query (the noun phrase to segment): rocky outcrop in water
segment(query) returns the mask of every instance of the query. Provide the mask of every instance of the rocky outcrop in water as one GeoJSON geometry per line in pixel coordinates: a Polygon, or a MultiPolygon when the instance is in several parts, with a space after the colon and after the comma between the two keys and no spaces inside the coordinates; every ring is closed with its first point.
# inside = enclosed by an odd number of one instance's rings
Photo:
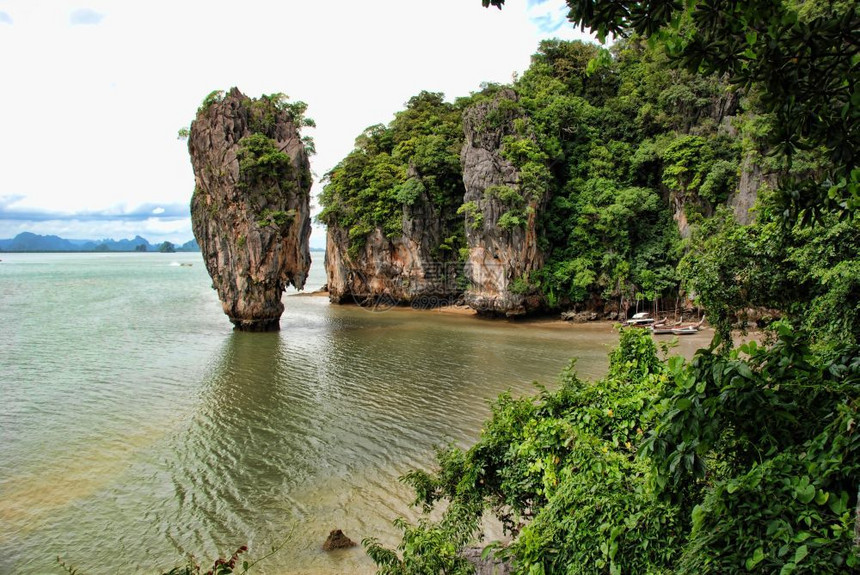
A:
{"type": "Polygon", "coordinates": [[[349,538],[340,529],[336,529],[331,531],[323,545],[323,550],[328,551],[350,548],[356,546],[356,543],[349,538]]]}
{"type": "Polygon", "coordinates": [[[321,212],[318,218],[328,226],[326,258],[327,281],[331,301],[385,306],[405,304],[423,308],[453,302],[461,290],[457,283],[457,254],[463,243],[462,218],[457,212],[464,196],[459,161],[459,151],[462,144],[461,110],[453,104],[445,102],[442,94],[422,92],[412,98],[388,125],[370,126],[356,140],[355,149],[326,175],[327,182],[320,197],[321,212]]]}
{"type": "Polygon", "coordinates": [[[468,244],[468,257],[465,270],[470,285],[465,294],[465,303],[484,315],[522,315],[542,306],[542,297],[528,294],[523,288],[529,274],[543,266],[544,258],[537,241],[537,214],[543,209],[545,198],[536,198],[522,192],[519,172],[501,153],[503,138],[514,134],[514,122],[521,114],[515,103],[518,97],[512,89],[502,89],[492,99],[475,105],[463,114],[465,142],[461,155],[465,188],[466,235],[468,244]],[[515,210],[518,215],[513,219],[510,215],[515,210]]]}
{"type": "Polygon", "coordinates": [[[226,314],[237,330],[256,331],[277,330],[283,309],[282,296],[287,285],[303,288],[311,261],[309,252],[311,180],[308,157],[299,132],[302,108],[291,107],[280,95],[251,99],[234,88],[226,94],[213,94],[204,102],[191,125],[188,146],[195,177],[195,189],[191,203],[192,226],[207,268],[226,314]]]}

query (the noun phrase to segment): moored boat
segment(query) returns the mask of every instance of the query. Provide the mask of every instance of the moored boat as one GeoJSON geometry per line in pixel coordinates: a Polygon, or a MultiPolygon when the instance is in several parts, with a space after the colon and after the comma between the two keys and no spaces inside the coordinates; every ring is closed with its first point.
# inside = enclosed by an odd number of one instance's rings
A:
{"type": "Polygon", "coordinates": [[[705,321],[705,316],[703,316],[700,321],[694,324],[680,325],[675,327],[670,331],[675,335],[691,335],[697,333],[705,321]]]}
{"type": "Polygon", "coordinates": [[[653,335],[667,335],[672,334],[673,327],[664,325],[666,324],[657,325],[650,326],[650,330],[653,335]]]}
{"type": "Polygon", "coordinates": [[[633,315],[630,319],[626,320],[625,325],[635,327],[642,327],[649,326],[656,321],[652,318],[651,318],[649,313],[645,312],[641,312],[633,315]]]}
{"type": "Polygon", "coordinates": [[[698,333],[699,328],[695,326],[682,326],[684,327],[671,328],[670,333],[677,335],[692,335],[698,333]]]}

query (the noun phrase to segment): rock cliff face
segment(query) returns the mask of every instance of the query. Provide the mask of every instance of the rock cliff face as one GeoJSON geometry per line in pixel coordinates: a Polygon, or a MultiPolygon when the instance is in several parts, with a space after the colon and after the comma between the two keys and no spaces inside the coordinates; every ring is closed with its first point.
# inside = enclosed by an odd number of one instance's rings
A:
{"type": "Polygon", "coordinates": [[[541,296],[523,294],[522,281],[529,273],[542,267],[545,259],[537,244],[537,215],[544,208],[545,198],[524,197],[520,192],[520,176],[515,166],[501,155],[503,137],[514,134],[514,121],[519,115],[517,107],[510,104],[518,99],[514,90],[503,89],[491,100],[477,104],[464,113],[465,142],[461,155],[465,188],[466,234],[469,252],[464,273],[470,285],[465,294],[465,303],[483,315],[523,315],[542,306],[541,296]],[[518,194],[521,203],[517,208],[522,220],[521,224],[500,226],[500,220],[512,207],[504,196],[518,194]]]}
{"type": "Polygon", "coordinates": [[[329,224],[327,232],[326,267],[329,297],[333,303],[384,304],[410,304],[418,308],[432,307],[454,301],[460,293],[456,279],[457,267],[441,260],[435,249],[443,239],[443,220],[428,197],[422,196],[411,205],[403,205],[402,233],[394,238],[386,237],[381,229],[377,228],[371,232],[359,249],[350,249],[349,231],[335,224],[329,224]]]}
{"type": "Polygon", "coordinates": [[[777,177],[773,174],[765,174],[757,160],[757,154],[750,153],[744,157],[741,166],[738,188],[728,197],[727,204],[732,210],[735,220],[742,225],[748,225],[754,223],[755,217],[751,210],[755,203],[759,190],[764,184],[773,188],[777,187],[777,177]]]}
{"type": "Polygon", "coordinates": [[[279,97],[249,98],[235,88],[225,95],[207,98],[191,125],[188,146],[196,182],[191,204],[193,230],[224,311],[237,330],[256,331],[277,330],[284,307],[281,300],[284,289],[291,284],[300,289],[304,286],[310,264],[309,242],[311,181],[308,158],[293,114],[279,97]]]}
{"type": "MultiPolygon", "coordinates": [[[[686,114],[689,124],[678,128],[683,134],[699,135],[701,128],[699,122],[704,118],[709,118],[719,133],[732,138],[738,138],[738,130],[732,123],[739,110],[739,95],[736,91],[720,90],[717,95],[711,97],[708,103],[697,110],[688,110],[686,114]]],[[[673,209],[673,217],[682,238],[687,239],[693,234],[687,215],[688,206],[706,217],[711,217],[715,207],[694,193],[666,190],[666,196],[673,209]]],[[[748,185],[745,192],[731,194],[728,203],[738,217],[744,211],[744,216],[738,220],[742,223],[748,223],[749,217],[746,212],[754,203],[758,186],[757,184],[751,190],[748,185]],[[749,201],[748,205],[738,205],[749,201]]],[[[741,170],[747,170],[750,166],[745,162],[741,170]]],[[[744,184],[742,179],[741,188],[744,184]]]]}

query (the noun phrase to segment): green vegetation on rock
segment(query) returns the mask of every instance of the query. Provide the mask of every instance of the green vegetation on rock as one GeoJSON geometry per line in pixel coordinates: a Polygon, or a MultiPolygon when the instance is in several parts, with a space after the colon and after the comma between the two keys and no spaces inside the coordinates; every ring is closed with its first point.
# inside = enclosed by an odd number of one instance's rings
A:
{"type": "MultiPolygon", "coordinates": [[[[571,366],[561,374],[556,392],[543,389],[534,397],[499,397],[477,443],[467,450],[453,446],[439,451],[436,471],[413,471],[404,477],[427,513],[441,503],[440,520],[398,521],[404,537],[394,550],[371,538],[363,542],[382,573],[473,573],[460,552],[474,543],[484,514],[497,516],[513,537],[511,545],[489,544],[496,557],[509,558],[514,574],[854,573],[860,571],[860,338],[860,237],[857,150],[858,5],[846,2],[687,3],[568,0],[571,19],[600,34],[621,37],[611,50],[558,42],[543,43],[528,72],[514,85],[539,153],[525,155],[552,172],[545,184],[551,203],[542,219],[547,264],[528,283],[574,302],[594,295],[653,298],[684,286],[706,309],[717,330],[712,344],[689,360],[660,358],[651,336],[645,330],[623,329],[606,377],[596,382],[580,381],[571,366]],[[770,308],[785,318],[772,324],[763,341],[732,347],[731,332],[737,313],[751,307],[770,308]],[[745,178],[759,178],[754,222],[743,226],[725,203],[745,178]],[[682,240],[674,218],[688,223],[689,239],[682,240]]],[[[502,6],[505,0],[483,0],[484,6],[502,6]]],[[[509,156],[522,168],[524,155],[509,156]]]]}
{"type": "Polygon", "coordinates": [[[547,259],[544,268],[535,273],[530,283],[539,286],[549,303],[566,307],[596,298],[652,301],[660,297],[674,299],[680,282],[676,269],[682,251],[681,239],[673,216],[678,207],[703,206],[710,213],[712,198],[724,201],[734,180],[712,173],[717,160],[740,161],[737,149],[719,126],[721,103],[728,98],[725,85],[715,78],[702,79],[670,69],[665,53],[635,37],[616,43],[611,53],[579,42],[543,41],[528,71],[514,84],[537,142],[525,146],[522,141],[506,141],[503,153],[522,171],[525,184],[549,193],[549,203],[540,220],[542,247],[547,259]],[[698,194],[705,180],[709,180],[708,197],[698,194]]]}
{"type": "MultiPolygon", "coordinates": [[[[463,140],[461,112],[462,106],[445,102],[439,93],[423,92],[409,100],[404,111],[398,112],[389,126],[377,125],[369,127],[356,141],[356,148],[326,176],[327,182],[319,200],[323,208],[318,221],[350,231],[350,254],[355,255],[369,234],[378,229],[388,238],[398,237],[402,232],[404,206],[415,208],[430,205],[443,224],[442,229],[454,231],[442,235],[463,237],[461,218],[456,215],[464,194],[459,156],[463,140]]],[[[452,247],[458,250],[463,240],[459,238],[452,247]]]]}

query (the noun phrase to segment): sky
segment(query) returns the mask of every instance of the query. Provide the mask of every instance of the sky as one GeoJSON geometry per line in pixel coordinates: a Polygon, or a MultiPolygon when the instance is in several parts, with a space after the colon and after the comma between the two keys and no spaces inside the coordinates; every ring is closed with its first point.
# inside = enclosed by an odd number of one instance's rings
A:
{"type": "MultiPolygon", "coordinates": [[[[131,238],[138,234],[153,242],[183,243],[193,237],[188,206],[194,183],[186,142],[177,138],[178,129],[188,126],[203,98],[213,90],[237,87],[250,97],[279,92],[308,104],[307,114],[318,126],[304,132],[314,138],[317,152],[310,160],[315,179],[312,198],[321,191],[319,180],[353,148],[355,138],[369,125],[388,123],[409,98],[422,90],[443,92],[450,101],[480,89],[481,82],[507,82],[527,68],[541,38],[585,38],[567,20],[564,0],[507,0],[505,10],[482,8],[480,0],[333,0],[311,2],[307,0],[168,0],[0,0],[0,183],[0,238],[10,238],[24,231],[76,239],[131,238]]],[[[324,248],[324,230],[315,224],[311,247],[324,248]]]]}

